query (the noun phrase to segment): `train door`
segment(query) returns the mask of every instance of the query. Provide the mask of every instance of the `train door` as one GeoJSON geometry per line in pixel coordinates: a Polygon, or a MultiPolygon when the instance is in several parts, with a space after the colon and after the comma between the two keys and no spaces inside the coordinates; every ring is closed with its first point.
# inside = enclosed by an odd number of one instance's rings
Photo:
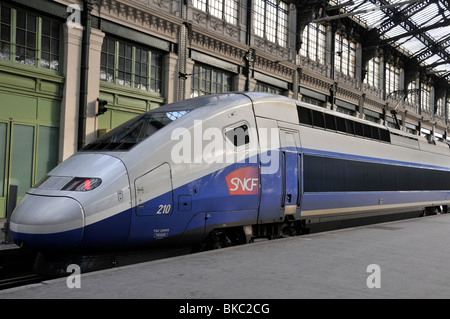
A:
{"type": "Polygon", "coordinates": [[[301,201],[301,162],[299,133],[295,126],[287,123],[283,123],[283,127],[279,127],[277,121],[263,118],[256,117],[258,127],[260,148],[260,172],[261,190],[258,223],[267,223],[278,222],[284,219],[286,215],[294,215],[300,207],[301,201]]]}
{"type": "Polygon", "coordinates": [[[265,118],[256,117],[256,121],[258,130],[260,154],[260,202],[258,216],[258,223],[270,223],[279,221],[279,212],[280,208],[282,183],[281,182],[280,157],[280,142],[279,131],[277,121],[265,118]]]}
{"type": "Polygon", "coordinates": [[[171,169],[169,163],[164,163],[159,166],[138,177],[134,182],[134,193],[135,203],[131,220],[130,230],[128,242],[131,244],[147,243],[156,239],[163,239],[171,235],[172,229],[169,227],[170,223],[170,217],[173,212],[173,194],[171,173],[171,169]]]}
{"type": "Polygon", "coordinates": [[[287,215],[294,215],[300,205],[301,195],[300,172],[301,163],[299,149],[299,136],[298,131],[280,128],[281,158],[280,168],[281,170],[281,199],[280,204],[281,208],[280,213],[280,217],[287,215]]]}
{"type": "Polygon", "coordinates": [[[167,162],[148,172],[135,180],[136,211],[136,215],[141,216],[163,216],[172,214],[173,210],[173,193],[170,167],[167,162]]]}

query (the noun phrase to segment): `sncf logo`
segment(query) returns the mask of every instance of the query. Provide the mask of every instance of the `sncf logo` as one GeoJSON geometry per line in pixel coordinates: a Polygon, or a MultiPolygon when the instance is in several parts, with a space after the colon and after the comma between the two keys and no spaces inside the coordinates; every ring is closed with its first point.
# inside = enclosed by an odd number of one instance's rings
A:
{"type": "Polygon", "coordinates": [[[258,171],[258,167],[244,167],[236,170],[230,173],[226,176],[226,180],[230,196],[231,195],[255,195],[259,193],[259,181],[258,177],[259,173],[258,171]]]}

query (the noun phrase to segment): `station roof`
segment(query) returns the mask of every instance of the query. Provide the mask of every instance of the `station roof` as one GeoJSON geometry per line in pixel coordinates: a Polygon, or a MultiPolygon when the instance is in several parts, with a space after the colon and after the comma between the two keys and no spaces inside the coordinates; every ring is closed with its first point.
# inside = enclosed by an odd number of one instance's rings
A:
{"type": "Polygon", "coordinates": [[[434,73],[439,77],[444,78],[450,83],[450,0],[330,0],[327,9],[331,7],[339,8],[339,14],[322,18],[321,20],[339,19],[345,17],[351,17],[357,20],[370,30],[375,30],[376,37],[369,43],[374,46],[390,45],[403,50],[420,65],[425,66],[427,72],[434,73]]]}

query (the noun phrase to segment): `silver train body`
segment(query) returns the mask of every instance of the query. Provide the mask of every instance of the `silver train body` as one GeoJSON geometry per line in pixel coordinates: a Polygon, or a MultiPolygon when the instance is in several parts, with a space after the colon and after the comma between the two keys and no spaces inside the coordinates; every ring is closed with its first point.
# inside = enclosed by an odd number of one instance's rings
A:
{"type": "Polygon", "coordinates": [[[450,202],[450,151],[448,145],[440,142],[429,143],[426,139],[280,96],[257,93],[231,93],[196,98],[164,106],[141,115],[106,134],[87,146],[52,170],[45,179],[29,190],[12,214],[10,227],[15,243],[43,251],[113,249],[141,246],[192,245],[203,241],[210,236],[234,232],[246,240],[261,234],[278,235],[282,225],[305,225],[311,222],[420,210],[430,207],[446,207],[450,202]]]}

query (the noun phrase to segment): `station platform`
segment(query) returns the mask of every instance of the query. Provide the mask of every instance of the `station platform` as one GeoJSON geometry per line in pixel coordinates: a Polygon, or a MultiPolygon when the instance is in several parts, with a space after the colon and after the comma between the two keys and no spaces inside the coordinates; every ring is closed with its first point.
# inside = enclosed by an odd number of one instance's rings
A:
{"type": "Polygon", "coordinates": [[[406,220],[268,241],[160,260],[80,275],[80,288],[68,288],[66,277],[28,286],[0,291],[0,298],[68,298],[145,298],[194,299],[198,298],[237,299],[348,298],[362,299],[381,298],[450,298],[450,269],[447,264],[450,259],[450,214],[406,220]]]}

